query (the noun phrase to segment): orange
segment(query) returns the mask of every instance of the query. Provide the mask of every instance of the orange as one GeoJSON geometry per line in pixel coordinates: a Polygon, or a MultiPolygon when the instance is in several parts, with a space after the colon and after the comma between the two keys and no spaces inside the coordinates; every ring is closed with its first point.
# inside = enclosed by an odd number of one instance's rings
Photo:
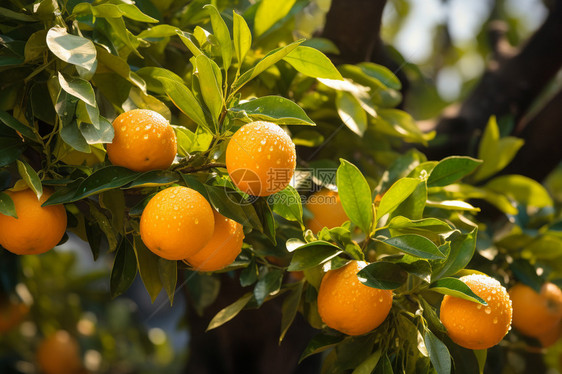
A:
{"type": "Polygon", "coordinates": [[[562,335],[562,324],[559,324],[544,334],[541,335],[537,337],[537,340],[541,343],[542,347],[546,348],[551,346],[557,342],[558,340],[562,335]]]}
{"type": "Polygon", "coordinates": [[[499,343],[508,332],[511,324],[512,314],[512,307],[510,298],[505,288],[495,279],[483,274],[470,274],[459,279],[467,284],[472,291],[487,302],[486,306],[475,302],[448,295],[444,296],[440,310],[440,320],[446,328],[449,336],[455,343],[465,348],[476,350],[489,348],[499,343]]]}
{"type": "Polygon", "coordinates": [[[67,217],[65,209],[63,205],[53,205],[45,207],[41,206],[53,192],[46,188],[38,201],[36,194],[30,189],[20,191],[15,192],[9,191],[5,191],[12,199],[15,205],[17,219],[0,213],[0,245],[9,251],[19,255],[26,254],[41,254],[55,247],[61,240],[66,230],[67,222],[67,217]]]}
{"type": "Polygon", "coordinates": [[[156,194],[149,202],[141,215],[140,228],[141,239],[150,250],[161,257],[170,260],[182,260],[194,254],[205,246],[213,236],[215,222],[212,208],[205,198],[197,191],[183,186],[177,186],[164,189],[156,194]]]}
{"type": "Polygon", "coordinates": [[[386,318],[392,306],[392,291],[373,288],[365,285],[358,280],[357,273],[367,264],[364,262],[352,261],[343,267],[328,271],[322,279],[318,295],[318,311],[325,324],[334,329],[349,335],[359,335],[367,333],[380,325],[386,318]]]}
{"type": "Polygon", "coordinates": [[[19,325],[23,320],[29,312],[29,307],[23,303],[14,303],[10,302],[0,307],[0,333],[4,333],[19,325]]]}
{"type": "Polygon", "coordinates": [[[232,137],[227,147],[226,154],[226,162],[227,170],[234,184],[242,191],[250,195],[259,196],[269,196],[284,189],[290,182],[296,166],[296,155],[295,146],[290,137],[278,125],[263,121],[256,121],[242,126],[232,137]]]}
{"type": "Polygon", "coordinates": [[[244,237],[243,228],[241,224],[222,215],[214,210],[214,219],[215,223],[213,236],[207,244],[200,250],[194,254],[186,258],[185,262],[189,263],[195,270],[207,272],[220,270],[233,262],[241,251],[244,237]]]}
{"type": "Polygon", "coordinates": [[[108,157],[113,165],[123,166],[132,170],[141,172],[169,168],[174,160],[177,150],[177,143],[176,136],[172,127],[164,117],[155,111],[144,109],[136,109],[121,114],[113,121],[114,135],[113,142],[106,145],[108,157]]]}
{"type": "Polygon", "coordinates": [[[79,372],[82,367],[79,344],[69,333],[63,330],[58,330],[53,334],[44,339],[40,344],[37,353],[37,357],[38,363],[43,373],[48,374],[71,374],[79,372]]]}
{"type": "Polygon", "coordinates": [[[338,192],[332,191],[327,189],[323,189],[311,195],[306,204],[306,208],[315,216],[307,221],[307,227],[315,233],[319,232],[323,227],[332,228],[341,226],[345,222],[349,220],[342,206],[338,192]]]}
{"type": "Polygon", "coordinates": [[[541,288],[540,294],[531,288],[521,283],[516,284],[510,289],[509,293],[513,303],[513,326],[524,335],[537,338],[555,328],[560,322],[562,318],[562,291],[555,284],[547,282],[541,288]]]}

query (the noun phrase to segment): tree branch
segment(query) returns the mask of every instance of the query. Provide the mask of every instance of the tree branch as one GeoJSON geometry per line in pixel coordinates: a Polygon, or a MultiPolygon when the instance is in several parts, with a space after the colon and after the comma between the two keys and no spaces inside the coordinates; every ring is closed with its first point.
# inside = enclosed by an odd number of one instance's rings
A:
{"type": "Polygon", "coordinates": [[[562,66],[562,49],[554,46],[562,45],[562,0],[556,0],[549,15],[543,24],[514,57],[499,60],[492,63],[468,98],[464,102],[455,116],[441,119],[436,127],[437,133],[447,135],[448,139],[440,145],[431,148],[428,152],[431,158],[437,159],[453,154],[474,154],[474,149],[470,146],[476,144],[475,139],[479,137],[490,116],[495,115],[499,118],[506,116],[512,116],[516,124],[520,121],[534,100],[556,74],[562,66]]]}

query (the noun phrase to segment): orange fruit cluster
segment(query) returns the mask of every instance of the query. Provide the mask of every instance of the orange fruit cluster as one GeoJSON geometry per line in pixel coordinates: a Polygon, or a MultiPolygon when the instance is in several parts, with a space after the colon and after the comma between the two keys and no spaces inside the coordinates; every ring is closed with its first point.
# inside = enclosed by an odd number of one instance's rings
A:
{"type": "Polygon", "coordinates": [[[121,114],[113,121],[114,135],[113,142],[106,145],[108,157],[112,164],[125,167],[135,171],[143,172],[151,170],[166,169],[173,163],[177,152],[177,142],[175,133],[172,127],[164,117],[155,111],[144,109],[134,109],[121,114]]]}
{"type": "Polygon", "coordinates": [[[149,250],[161,257],[170,260],[183,260],[199,271],[214,271],[222,269],[234,261],[241,250],[244,236],[242,225],[217,213],[200,193],[187,187],[179,186],[164,189],[156,194],[149,202],[141,215],[140,228],[141,239],[149,250]]]}
{"type": "Polygon", "coordinates": [[[6,194],[14,201],[17,218],[5,215],[0,212],[0,245],[9,251],[18,255],[29,254],[41,254],[55,247],[61,240],[66,230],[67,224],[67,217],[65,209],[63,205],[53,205],[45,207],[40,206],[53,194],[51,190],[45,189],[40,199],[38,199],[35,193],[30,189],[15,192],[6,190],[6,194]]]}
{"type": "Polygon", "coordinates": [[[459,278],[479,297],[486,301],[487,305],[483,305],[476,302],[449,295],[444,296],[440,309],[440,320],[446,328],[449,336],[455,343],[463,347],[476,350],[489,348],[499,343],[510,329],[512,316],[512,303],[506,289],[495,279],[483,274],[472,274],[459,278]]]}
{"type": "Polygon", "coordinates": [[[268,196],[280,191],[288,186],[293,176],[296,165],[296,155],[295,146],[288,134],[278,125],[263,121],[256,121],[243,126],[235,132],[227,146],[226,155],[226,164],[229,175],[235,185],[244,193],[255,196],[268,196]]]}
{"type": "Polygon", "coordinates": [[[359,335],[367,333],[382,324],[391,309],[393,296],[392,291],[373,288],[365,285],[359,281],[357,274],[366,264],[365,262],[352,261],[341,268],[330,270],[323,277],[318,294],[318,311],[324,323],[334,329],[349,335],[359,335]]]}

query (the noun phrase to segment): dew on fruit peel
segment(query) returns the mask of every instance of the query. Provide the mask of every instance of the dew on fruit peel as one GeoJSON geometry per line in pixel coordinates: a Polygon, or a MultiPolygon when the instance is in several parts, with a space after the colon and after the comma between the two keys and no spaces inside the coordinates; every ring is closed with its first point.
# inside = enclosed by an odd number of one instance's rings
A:
{"type": "Polygon", "coordinates": [[[478,308],[479,310],[482,308],[482,304],[478,304],[477,306],[477,310],[478,308]]]}
{"type": "Polygon", "coordinates": [[[196,224],[200,223],[199,222],[198,218],[195,218],[194,223],[196,224]]]}
{"type": "Polygon", "coordinates": [[[488,308],[484,308],[486,309],[484,310],[486,314],[491,314],[491,308],[487,307],[488,308]]]}
{"type": "MultiPolygon", "coordinates": [[[[126,126],[122,126],[121,129],[121,131],[126,131],[126,126]]],[[[122,123],[122,120],[121,121],[122,123]]]]}
{"type": "Polygon", "coordinates": [[[492,322],[494,323],[492,324],[497,324],[498,322],[498,318],[496,317],[494,317],[492,322]]]}

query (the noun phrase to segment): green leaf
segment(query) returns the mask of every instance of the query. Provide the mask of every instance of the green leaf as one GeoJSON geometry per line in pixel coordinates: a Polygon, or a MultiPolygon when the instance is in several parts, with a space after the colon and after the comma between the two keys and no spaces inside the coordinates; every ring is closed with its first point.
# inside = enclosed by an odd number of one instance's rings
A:
{"type": "Polygon", "coordinates": [[[248,266],[241,271],[240,274],[239,281],[240,279],[240,284],[242,287],[246,287],[254,283],[258,280],[259,271],[256,263],[255,258],[252,258],[248,266]]]}
{"type": "Polygon", "coordinates": [[[369,233],[374,220],[370,188],[365,178],[356,166],[343,159],[340,159],[340,165],[337,171],[336,176],[339,196],[345,212],[352,222],[362,229],[364,233],[369,233]]]}
{"type": "Polygon", "coordinates": [[[233,11],[233,33],[234,45],[237,58],[240,67],[241,66],[248,51],[250,50],[252,42],[252,36],[249,28],[244,18],[240,15],[233,11]]]}
{"type": "Polygon", "coordinates": [[[69,145],[76,150],[86,153],[90,153],[91,149],[82,132],[76,121],[72,120],[71,122],[64,125],[60,132],[60,136],[65,143],[69,145]]]}
{"type": "Polygon", "coordinates": [[[395,209],[405,200],[412,194],[420,182],[420,179],[410,178],[401,178],[390,187],[384,194],[377,209],[377,219],[381,218],[386,214],[391,212],[395,209]]]}
{"type": "Polygon", "coordinates": [[[317,147],[321,145],[325,142],[325,138],[320,132],[313,130],[302,130],[292,135],[293,144],[308,147],[317,147]]]}
{"type": "Polygon", "coordinates": [[[453,156],[442,159],[432,171],[427,181],[428,187],[439,187],[448,185],[460,179],[474,171],[482,162],[481,160],[477,160],[470,157],[462,156],[453,156]]]}
{"type": "Polygon", "coordinates": [[[382,353],[382,349],[377,349],[374,353],[370,354],[362,363],[353,370],[352,374],[370,374],[373,372],[379,361],[382,353]]]}
{"type": "Polygon", "coordinates": [[[472,291],[469,286],[462,281],[456,278],[442,278],[432,283],[429,289],[430,290],[446,295],[449,295],[460,298],[478,303],[483,305],[487,305],[486,301],[481,298],[472,291]]]}
{"type": "Polygon", "coordinates": [[[230,35],[228,28],[225,23],[219,12],[215,6],[210,4],[203,7],[206,9],[208,9],[214,34],[219,42],[221,50],[224,71],[226,72],[230,66],[232,58],[232,43],[230,35]]]}
{"type": "Polygon", "coordinates": [[[209,324],[206,331],[208,331],[218,327],[229,321],[237,315],[248,303],[252,299],[253,293],[247,293],[238,300],[232,304],[226,307],[217,313],[213,318],[209,324]]]}
{"type": "Polygon", "coordinates": [[[75,65],[84,69],[86,73],[80,74],[85,78],[90,78],[94,73],[97,67],[96,54],[96,49],[92,41],[84,37],[68,34],[66,29],[58,26],[55,26],[48,30],[46,39],[47,45],[51,52],[60,59],[68,63],[75,65]]]}
{"type": "Polygon", "coordinates": [[[424,336],[424,342],[426,347],[429,354],[430,359],[437,373],[438,374],[450,374],[452,367],[451,361],[451,357],[447,348],[445,344],[434,335],[430,330],[426,329],[424,336]]]}
{"type": "Polygon", "coordinates": [[[530,178],[520,175],[503,175],[493,179],[485,185],[485,188],[501,194],[503,194],[515,200],[520,204],[537,207],[539,208],[551,206],[553,205],[553,201],[546,189],[538,182],[530,178]]]}
{"type": "MultiPolygon", "coordinates": [[[[100,211],[96,205],[92,201],[88,201],[89,211],[94,223],[96,224],[103,233],[107,239],[108,245],[108,249],[111,253],[116,250],[119,244],[117,235],[114,229],[112,224],[104,213],[100,211]]],[[[97,258],[98,253],[94,253],[95,258],[97,258]]]]}
{"type": "Polygon", "coordinates": [[[2,151],[0,154],[0,168],[8,165],[12,163],[17,160],[24,151],[25,147],[20,138],[8,137],[4,138],[0,138],[0,148],[2,151]]]}
{"type": "Polygon", "coordinates": [[[135,5],[123,3],[116,5],[121,12],[123,16],[133,20],[141,22],[154,23],[158,23],[158,20],[147,15],[140,11],[135,5]]]}
{"type": "Polygon", "coordinates": [[[219,213],[247,227],[252,225],[249,219],[246,215],[244,208],[235,201],[237,201],[232,194],[236,194],[236,191],[224,187],[204,185],[204,187],[211,203],[219,213]]]}
{"type": "Polygon", "coordinates": [[[343,91],[337,91],[336,105],[338,114],[343,122],[348,128],[359,136],[363,136],[363,135],[367,128],[367,116],[358,99],[350,93],[343,91]]]}
{"type": "Polygon", "coordinates": [[[156,298],[162,290],[162,283],[160,279],[158,256],[149,250],[144,244],[139,236],[134,236],[134,249],[136,256],[138,269],[143,283],[150,297],[153,304],[156,298]]]}
{"type": "Polygon", "coordinates": [[[0,214],[1,214],[15,218],[18,218],[16,212],[15,205],[13,201],[9,195],[3,192],[0,192],[0,214]]]}
{"type": "Polygon", "coordinates": [[[359,271],[358,274],[362,283],[373,288],[387,290],[393,290],[403,285],[407,281],[408,273],[397,264],[383,261],[378,261],[368,265],[359,271]]]}
{"type": "Polygon", "coordinates": [[[68,93],[83,101],[89,105],[96,107],[95,93],[91,85],[88,81],[78,78],[72,79],[68,79],[63,76],[59,71],[58,76],[61,87],[63,89],[68,93]]]}
{"type": "Polygon", "coordinates": [[[271,294],[277,293],[279,291],[282,281],[283,275],[283,271],[279,269],[271,269],[265,273],[261,273],[257,283],[255,285],[253,294],[256,301],[258,307],[261,306],[268,296],[271,294]]]}
{"type": "Polygon", "coordinates": [[[377,64],[369,62],[362,62],[357,65],[365,75],[378,80],[380,82],[385,86],[397,90],[402,90],[402,85],[400,81],[393,72],[384,66],[377,64]]]}
{"type": "Polygon", "coordinates": [[[16,20],[18,21],[27,22],[37,22],[37,19],[33,17],[23,13],[17,12],[14,11],[3,7],[0,7],[0,15],[3,17],[16,20]]]}
{"type": "Polygon", "coordinates": [[[17,160],[17,164],[18,172],[27,185],[36,195],[39,200],[43,194],[43,190],[42,186],[41,181],[34,169],[26,162],[24,161],[17,160]]]}
{"type": "Polygon", "coordinates": [[[313,48],[301,45],[288,54],[284,59],[287,62],[298,71],[306,75],[314,78],[318,78],[338,80],[343,80],[343,78],[338,70],[337,70],[328,57],[318,50],[313,48]]]}
{"type": "Polygon", "coordinates": [[[163,186],[171,184],[176,182],[180,179],[177,173],[167,170],[151,170],[141,174],[136,178],[129,184],[123,187],[123,189],[150,187],[163,186]]]}
{"type": "Polygon", "coordinates": [[[203,53],[195,44],[192,39],[193,35],[187,32],[182,31],[180,30],[175,31],[182,41],[194,56],[196,57],[203,54],[203,53]]]}
{"type": "Polygon", "coordinates": [[[342,251],[336,246],[328,242],[320,241],[316,241],[304,245],[295,250],[292,257],[291,262],[287,270],[290,271],[298,271],[307,269],[324,263],[339,255],[342,251]]]}
{"type": "Polygon", "coordinates": [[[173,303],[177,281],[177,261],[168,260],[158,257],[158,266],[160,278],[162,284],[167,293],[171,306],[173,303]]]}
{"type": "Polygon", "coordinates": [[[402,216],[396,216],[389,222],[388,227],[393,237],[401,233],[408,233],[421,234],[429,232],[427,231],[437,234],[441,234],[453,231],[452,227],[446,222],[436,218],[425,218],[417,220],[411,220],[402,216]]]}
{"type": "Polygon", "coordinates": [[[9,114],[7,112],[0,110],[0,121],[12,129],[18,132],[26,138],[35,142],[38,142],[38,138],[35,133],[33,129],[25,125],[9,114]]]}
{"type": "Polygon", "coordinates": [[[85,122],[80,124],[79,127],[81,133],[85,141],[89,144],[93,144],[108,143],[112,142],[114,135],[114,129],[112,125],[108,120],[101,116],[100,115],[98,122],[98,128],[93,124],[87,123],[85,122]]]}
{"type": "Polygon", "coordinates": [[[161,77],[160,81],[164,87],[167,95],[171,99],[175,106],[196,123],[205,128],[211,130],[205,118],[205,114],[201,108],[201,105],[190,90],[181,82],[175,81],[168,78],[161,77]]]}
{"type": "Polygon", "coordinates": [[[483,349],[481,350],[473,350],[475,356],[478,362],[479,370],[479,374],[483,374],[487,357],[487,349],[483,349]]]}
{"type": "Polygon", "coordinates": [[[315,126],[315,123],[310,119],[302,108],[291,100],[278,96],[266,96],[248,101],[240,104],[235,107],[229,109],[229,111],[244,118],[246,117],[253,121],[259,121],[257,120],[272,122],[282,125],[306,125],[315,126]]]}
{"type": "Polygon", "coordinates": [[[477,228],[474,228],[470,233],[459,235],[459,237],[454,239],[451,245],[450,252],[447,259],[439,270],[440,271],[434,273],[433,280],[452,275],[466,267],[472,258],[476,247],[477,232],[477,228]]]}
{"type": "Polygon", "coordinates": [[[146,39],[155,38],[159,38],[170,37],[182,32],[179,28],[171,25],[163,24],[159,24],[161,25],[156,25],[148,28],[144,30],[137,35],[138,38],[146,39]]]}
{"type": "Polygon", "coordinates": [[[427,207],[443,209],[448,210],[454,210],[474,212],[479,212],[480,208],[475,207],[467,202],[459,200],[454,200],[432,201],[428,200],[426,203],[427,207]]]}
{"type": "Polygon", "coordinates": [[[46,41],[47,30],[39,30],[31,35],[27,41],[25,45],[24,54],[25,58],[24,62],[28,63],[42,56],[43,53],[47,50],[47,46],[46,41]]]}
{"type": "Polygon", "coordinates": [[[298,221],[304,229],[303,216],[303,208],[300,194],[296,190],[295,188],[290,185],[269,198],[273,200],[273,212],[290,221],[298,221]]]}
{"type": "Polygon", "coordinates": [[[438,259],[442,259],[446,256],[442,254],[434,243],[425,237],[418,235],[401,235],[384,240],[385,243],[398,249],[403,252],[416,257],[433,260],[438,259]]]}
{"type": "Polygon", "coordinates": [[[211,113],[214,123],[218,125],[218,120],[224,105],[220,81],[223,79],[219,76],[216,76],[215,72],[218,68],[215,63],[203,54],[196,57],[197,74],[198,74],[202,95],[205,102],[211,113]]]}
{"type": "Polygon", "coordinates": [[[204,273],[190,272],[186,276],[187,285],[189,292],[189,296],[192,301],[192,305],[199,316],[203,316],[205,308],[206,308],[213,304],[219,294],[221,282],[219,278],[204,273]]]}
{"type": "Polygon", "coordinates": [[[258,216],[263,228],[263,232],[266,237],[276,246],[276,224],[274,216],[272,211],[266,199],[262,197],[258,199],[254,203],[255,210],[258,216]]]}
{"type": "Polygon", "coordinates": [[[303,42],[303,40],[299,40],[288,45],[271,51],[263,58],[252,68],[247,71],[243,74],[237,79],[233,83],[231,87],[231,97],[242,87],[251,80],[276,63],[282,59],[297,47],[303,42]]]}
{"type": "Polygon", "coordinates": [[[262,0],[258,5],[254,20],[254,34],[258,37],[262,35],[274,25],[288,14],[297,0],[277,1],[279,0],[262,0]]]}
{"type": "Polygon", "coordinates": [[[296,316],[299,307],[303,289],[304,282],[298,282],[296,287],[287,295],[283,301],[281,310],[282,314],[281,323],[281,330],[279,339],[279,343],[281,343],[294,320],[296,316]]]}
{"type": "Polygon", "coordinates": [[[334,346],[344,340],[345,336],[341,335],[330,335],[323,333],[319,333],[311,339],[301,356],[298,363],[302,362],[306,358],[314,354],[322,352],[334,346]]]}
{"type": "Polygon", "coordinates": [[[479,181],[483,180],[491,176],[501,170],[510,163],[518,151],[524,144],[523,140],[513,137],[507,137],[500,139],[500,131],[495,116],[491,116],[485,129],[479,146],[478,157],[483,163],[474,175],[474,180],[479,181]]]}
{"type": "Polygon", "coordinates": [[[110,292],[112,299],[120,295],[124,292],[132,285],[137,273],[137,264],[134,250],[131,244],[127,238],[123,238],[119,247],[116,253],[110,279],[110,292]]]}

